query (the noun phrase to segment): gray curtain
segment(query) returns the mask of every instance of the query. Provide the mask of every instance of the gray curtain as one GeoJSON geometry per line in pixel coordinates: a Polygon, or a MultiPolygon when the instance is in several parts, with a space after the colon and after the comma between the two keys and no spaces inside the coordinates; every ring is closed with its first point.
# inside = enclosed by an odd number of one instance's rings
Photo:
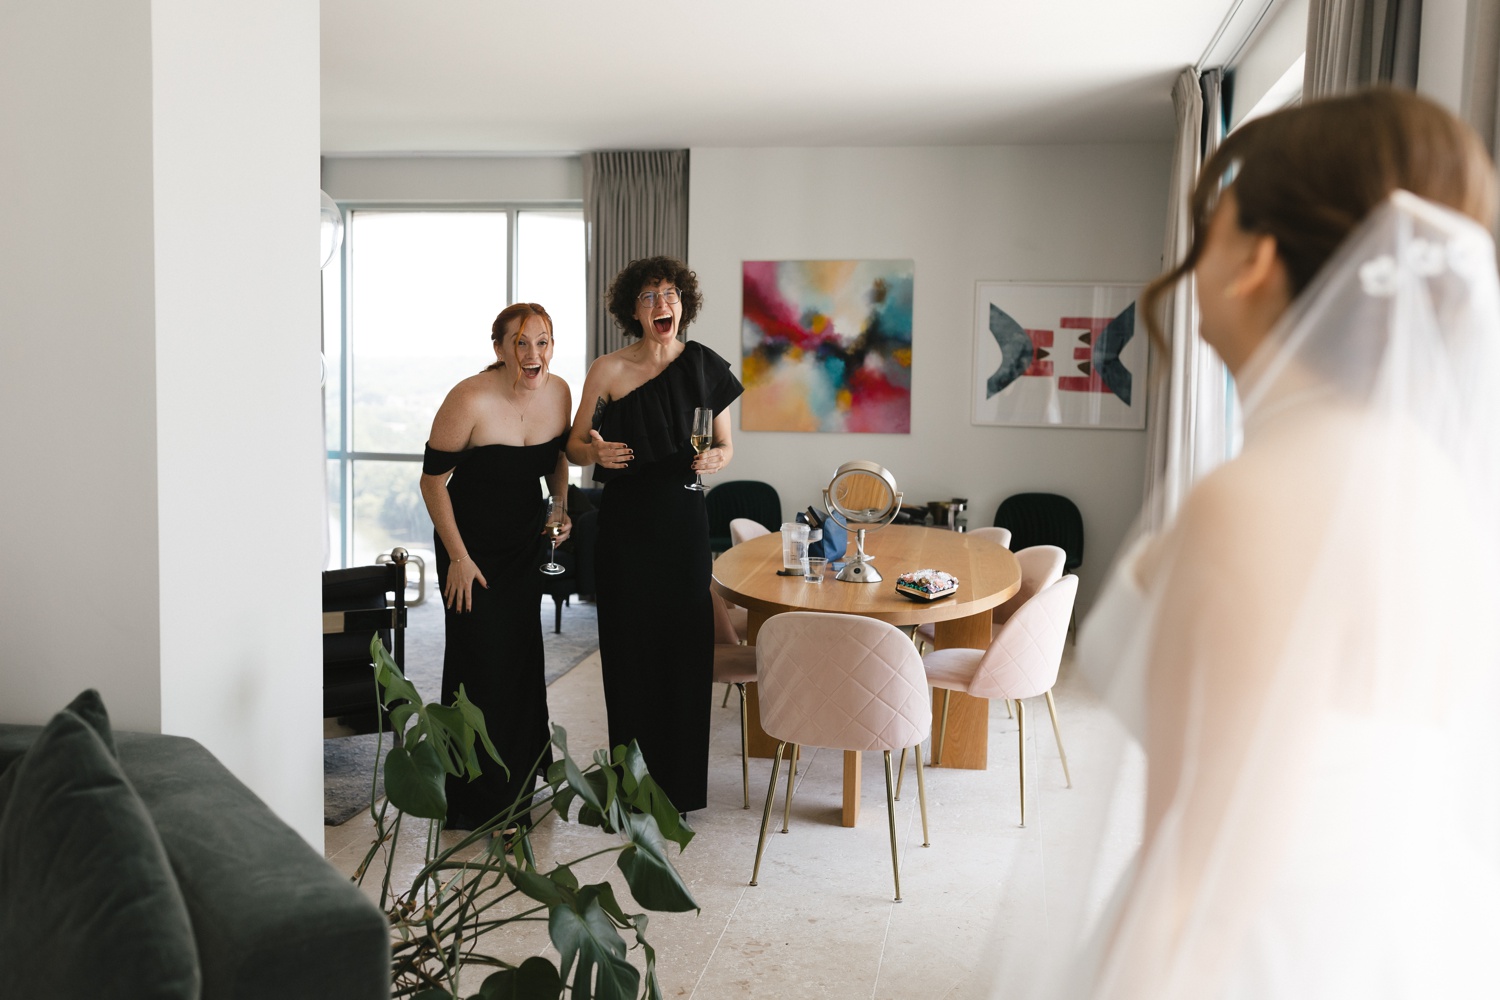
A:
{"type": "Polygon", "coordinates": [[[1303,100],[1346,93],[1371,84],[1382,83],[1410,89],[1416,88],[1422,0],[1311,0],[1309,7],[1303,100]]]}
{"type": "Polygon", "coordinates": [[[625,345],[625,338],[606,308],[606,297],[611,281],[626,264],[639,258],[664,254],[686,260],[688,232],[688,150],[668,151],[621,151],[585,153],[582,157],[584,207],[587,247],[587,327],[590,361],[625,345]]]}
{"type": "Polygon", "coordinates": [[[1500,0],[1469,0],[1462,109],[1465,118],[1480,134],[1493,156],[1500,157],[1500,0]]]}
{"type": "MultiPolygon", "coordinates": [[[[1166,365],[1165,376],[1151,378],[1143,522],[1146,531],[1157,531],[1169,523],[1193,483],[1227,458],[1232,444],[1229,385],[1224,365],[1199,336],[1192,275],[1178,282],[1165,302],[1164,331],[1168,352],[1153,351],[1152,365],[1166,365]]],[[[1214,68],[1200,75],[1192,67],[1183,70],[1173,88],[1173,100],[1177,123],[1164,248],[1164,264],[1171,268],[1187,254],[1192,234],[1190,198],[1203,162],[1218,146],[1223,134],[1222,71],[1214,68]]]]}

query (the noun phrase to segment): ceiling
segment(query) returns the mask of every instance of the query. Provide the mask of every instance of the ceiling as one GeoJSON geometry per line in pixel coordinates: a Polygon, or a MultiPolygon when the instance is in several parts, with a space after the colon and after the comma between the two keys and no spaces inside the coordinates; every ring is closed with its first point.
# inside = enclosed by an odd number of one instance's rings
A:
{"type": "Polygon", "coordinates": [[[324,153],[571,152],[594,149],[750,146],[860,146],[1102,142],[1168,139],[1174,130],[1169,89],[1180,68],[1199,61],[1245,0],[844,0],[660,0],[652,5],[604,0],[322,0],[322,143],[324,153]]]}

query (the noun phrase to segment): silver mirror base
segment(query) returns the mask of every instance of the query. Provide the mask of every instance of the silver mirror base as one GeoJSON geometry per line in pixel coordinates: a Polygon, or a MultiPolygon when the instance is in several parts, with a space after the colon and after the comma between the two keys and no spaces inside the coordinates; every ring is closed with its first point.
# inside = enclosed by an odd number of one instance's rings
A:
{"type": "Polygon", "coordinates": [[[854,559],[848,562],[836,575],[836,580],[844,582],[865,583],[877,583],[882,581],[883,577],[870,561],[854,559]]]}

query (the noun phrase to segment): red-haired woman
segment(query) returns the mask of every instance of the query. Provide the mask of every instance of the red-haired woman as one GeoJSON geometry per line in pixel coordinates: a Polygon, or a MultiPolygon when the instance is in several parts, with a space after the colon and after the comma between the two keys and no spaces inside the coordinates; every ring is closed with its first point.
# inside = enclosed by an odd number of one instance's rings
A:
{"type": "Polygon", "coordinates": [[[542,575],[538,571],[547,495],[565,496],[568,464],[563,451],[572,406],[569,386],[547,370],[553,354],[553,323],[541,305],[517,302],[501,312],[492,327],[495,364],[455,385],[437,412],[425,454],[420,488],[435,527],[438,577],[445,601],[445,647],[441,700],[450,700],[462,683],[469,698],[485,713],[487,729],[510,774],[482,756],[482,776],[474,781],[449,776],[447,827],[474,830],[534,788],[534,778],[550,761],[550,735],[540,617],[542,575]]]}

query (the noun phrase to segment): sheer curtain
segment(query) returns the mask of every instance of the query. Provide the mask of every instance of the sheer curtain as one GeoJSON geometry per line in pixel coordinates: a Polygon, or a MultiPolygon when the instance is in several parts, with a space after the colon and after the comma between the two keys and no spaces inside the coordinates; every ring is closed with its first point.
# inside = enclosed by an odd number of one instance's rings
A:
{"type": "MultiPolygon", "coordinates": [[[[1225,459],[1231,435],[1229,379],[1223,364],[1199,336],[1194,282],[1191,277],[1178,283],[1166,303],[1163,328],[1168,344],[1165,359],[1157,344],[1158,363],[1169,366],[1164,378],[1153,378],[1149,407],[1146,490],[1143,527],[1154,532],[1168,523],[1194,481],[1225,459]]],[[[1191,67],[1182,71],[1173,88],[1177,125],[1164,252],[1164,265],[1172,267],[1186,255],[1192,236],[1190,196],[1204,159],[1216,149],[1223,133],[1222,72],[1216,68],[1200,74],[1191,67]]]]}
{"type": "Polygon", "coordinates": [[[686,259],[688,231],[688,150],[666,151],[613,151],[586,153],[582,156],[584,207],[587,247],[587,326],[590,361],[625,345],[625,339],[606,309],[607,292],[614,277],[630,261],[648,256],[665,255],[686,259]]]}
{"type": "Polygon", "coordinates": [[[1377,82],[1415,90],[1421,18],[1421,0],[1311,0],[1309,6],[1307,44],[1303,93],[1304,99],[1337,95],[1377,82]]]}
{"type": "Polygon", "coordinates": [[[1482,136],[1492,156],[1500,157],[1500,0],[1470,0],[1468,10],[1467,51],[1465,55],[1465,79],[1462,100],[1462,115],[1482,136]]]}

